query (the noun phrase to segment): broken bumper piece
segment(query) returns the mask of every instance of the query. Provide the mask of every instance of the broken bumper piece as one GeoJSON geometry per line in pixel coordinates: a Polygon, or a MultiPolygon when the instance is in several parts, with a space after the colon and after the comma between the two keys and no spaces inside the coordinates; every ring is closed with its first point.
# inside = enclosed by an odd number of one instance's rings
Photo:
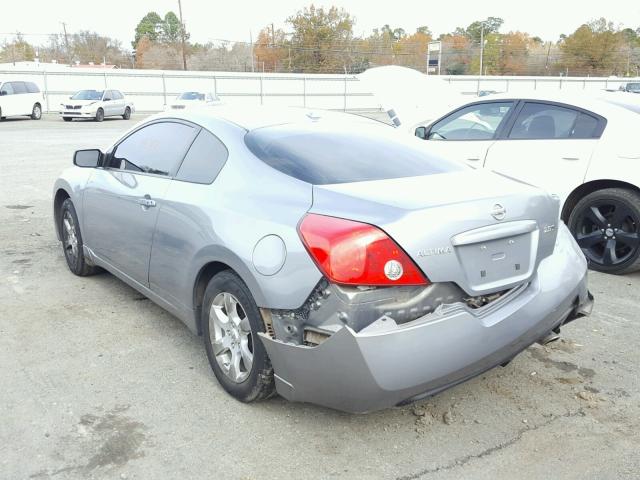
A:
{"type": "Polygon", "coordinates": [[[482,308],[472,309],[461,303],[453,304],[411,322],[399,325],[390,317],[383,317],[357,333],[346,325],[319,345],[311,347],[282,342],[260,333],[274,368],[278,394],[292,401],[309,402],[340,410],[357,413],[369,412],[425,397],[467,380],[509,360],[552,330],[577,317],[585,315],[590,310],[592,298],[587,289],[586,264],[582,253],[568,236],[568,232],[562,232],[559,237],[554,254],[541,262],[537,274],[530,283],[514,289],[498,300],[482,308]]]}

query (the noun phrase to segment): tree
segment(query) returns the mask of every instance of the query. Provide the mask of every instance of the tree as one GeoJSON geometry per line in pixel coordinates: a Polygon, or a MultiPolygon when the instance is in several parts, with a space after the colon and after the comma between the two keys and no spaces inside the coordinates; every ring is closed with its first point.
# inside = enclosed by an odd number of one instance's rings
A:
{"type": "Polygon", "coordinates": [[[163,22],[162,18],[157,13],[152,11],[146,14],[137,25],[135,31],[135,37],[132,45],[134,49],[137,47],[138,43],[142,37],[146,37],[151,41],[157,41],[159,37],[161,26],[163,22]]]}
{"type": "Polygon", "coordinates": [[[497,33],[504,22],[503,18],[495,17],[488,17],[486,20],[476,21],[470,24],[464,31],[466,36],[474,43],[479,44],[483,29],[484,37],[493,33],[497,33]]]}
{"type": "Polygon", "coordinates": [[[12,42],[4,42],[2,46],[2,51],[0,51],[0,62],[34,61],[35,55],[35,48],[25,40],[22,34],[18,33],[12,42]]]}
{"type": "Polygon", "coordinates": [[[70,45],[73,59],[83,63],[101,63],[104,61],[111,64],[117,64],[121,63],[125,54],[122,50],[120,42],[117,40],[102,36],[95,32],[87,31],[80,31],[72,35],[70,45]]]}
{"type": "Polygon", "coordinates": [[[287,23],[292,27],[293,31],[291,38],[292,56],[292,67],[294,71],[309,72],[336,72],[343,71],[351,62],[350,46],[353,39],[353,27],[355,20],[343,9],[332,7],[327,10],[310,5],[287,19],[287,23]]]}
{"type": "Polygon", "coordinates": [[[291,67],[286,59],[291,58],[289,54],[291,50],[287,45],[285,33],[282,29],[273,30],[269,27],[265,27],[260,32],[254,46],[254,56],[257,69],[273,72],[287,70],[291,67]]]}
{"type": "MultiPolygon", "coordinates": [[[[164,43],[172,44],[176,44],[181,41],[182,30],[182,26],[179,19],[173,11],[169,11],[165,16],[161,26],[161,34],[159,40],[164,43]]],[[[189,34],[185,31],[185,40],[189,39],[189,34]]]]}
{"type": "Polygon", "coordinates": [[[562,40],[560,46],[562,53],[562,64],[565,69],[579,75],[608,75],[622,73],[626,64],[622,51],[624,43],[624,36],[616,29],[612,23],[603,18],[582,25],[570,35],[562,40]]]}

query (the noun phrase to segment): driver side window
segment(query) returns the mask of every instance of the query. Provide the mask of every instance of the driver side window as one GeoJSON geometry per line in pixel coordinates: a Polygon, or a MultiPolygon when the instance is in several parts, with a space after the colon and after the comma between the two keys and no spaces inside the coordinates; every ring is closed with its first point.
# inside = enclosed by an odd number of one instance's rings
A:
{"type": "Polygon", "coordinates": [[[187,151],[199,130],[192,126],[181,123],[171,122],[158,122],[145,126],[128,136],[119,144],[111,155],[107,167],[117,169],[171,177],[175,175],[187,151]]]}
{"type": "Polygon", "coordinates": [[[486,102],[488,103],[476,104],[465,107],[453,113],[434,124],[429,131],[428,140],[488,140],[493,139],[499,126],[506,117],[513,106],[514,102],[486,102]]]}

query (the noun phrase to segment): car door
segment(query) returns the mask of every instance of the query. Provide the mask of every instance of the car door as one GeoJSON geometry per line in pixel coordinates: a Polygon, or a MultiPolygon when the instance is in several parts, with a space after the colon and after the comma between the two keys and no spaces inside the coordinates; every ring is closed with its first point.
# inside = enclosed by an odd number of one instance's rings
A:
{"type": "Polygon", "coordinates": [[[166,191],[197,131],[195,126],[173,121],[158,121],[143,126],[130,134],[107,153],[104,166],[95,170],[85,188],[83,200],[83,234],[86,244],[94,254],[140,284],[148,287],[148,271],[151,248],[158,212],[161,208],[166,191]]]}
{"type": "Polygon", "coordinates": [[[0,97],[0,106],[2,109],[1,115],[4,117],[7,116],[18,115],[19,109],[19,105],[18,101],[17,96],[14,91],[13,84],[15,82],[7,82],[2,85],[2,94],[0,97]]]}
{"type": "Polygon", "coordinates": [[[125,108],[125,104],[124,97],[120,91],[116,90],[112,90],[114,115],[120,116],[124,114],[125,108]]]}
{"type": "Polygon", "coordinates": [[[193,265],[188,259],[192,259],[198,251],[207,246],[212,226],[207,213],[207,202],[199,199],[209,198],[213,193],[211,185],[227,161],[228,150],[219,138],[203,128],[192,144],[168,190],[158,217],[151,256],[149,277],[150,287],[153,291],[174,305],[188,308],[192,299],[193,265]]]}
{"type": "Polygon", "coordinates": [[[103,97],[103,108],[105,116],[112,116],[116,114],[114,110],[113,90],[105,90],[103,97]]]}
{"type": "Polygon", "coordinates": [[[25,84],[25,82],[12,82],[13,89],[14,93],[13,98],[15,102],[15,106],[14,115],[29,115],[32,113],[32,109],[35,102],[32,102],[32,97],[29,93],[25,84]]]}
{"type": "Polygon", "coordinates": [[[465,163],[474,168],[482,168],[488,149],[493,143],[505,124],[516,101],[490,101],[473,103],[456,110],[432,124],[429,128],[419,127],[416,131],[416,135],[426,140],[430,152],[448,159],[455,160],[465,163]]]}
{"type": "Polygon", "coordinates": [[[484,167],[494,171],[540,187],[560,197],[563,202],[575,187],[582,184],[593,152],[606,122],[603,118],[591,112],[567,105],[549,102],[525,101],[520,105],[512,123],[504,134],[504,138],[495,142],[489,149],[484,167]]]}

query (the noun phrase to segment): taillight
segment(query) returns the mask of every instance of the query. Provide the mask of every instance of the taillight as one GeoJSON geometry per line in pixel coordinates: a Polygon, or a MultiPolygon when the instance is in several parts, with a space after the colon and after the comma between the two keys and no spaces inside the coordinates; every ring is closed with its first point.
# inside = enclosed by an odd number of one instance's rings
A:
{"type": "Polygon", "coordinates": [[[411,285],[429,285],[428,281],[409,257],[387,234],[375,226],[345,219],[315,214],[307,214],[299,226],[299,233],[304,244],[324,275],[331,281],[338,284],[372,286],[411,285]]]}

